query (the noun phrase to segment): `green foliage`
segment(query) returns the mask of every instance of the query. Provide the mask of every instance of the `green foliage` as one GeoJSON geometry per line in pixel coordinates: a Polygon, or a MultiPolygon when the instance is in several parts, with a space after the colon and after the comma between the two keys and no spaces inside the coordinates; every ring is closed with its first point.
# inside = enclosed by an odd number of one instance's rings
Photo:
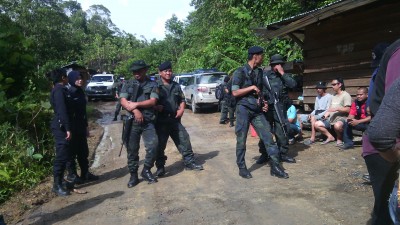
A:
{"type": "Polygon", "coordinates": [[[11,193],[25,188],[29,188],[38,183],[49,173],[51,166],[50,161],[45,159],[46,152],[38,150],[32,145],[32,141],[26,131],[12,127],[10,123],[4,123],[0,125],[0,140],[2,141],[2,145],[0,145],[0,186],[2,187],[0,190],[0,203],[4,202],[9,197],[11,193]]]}

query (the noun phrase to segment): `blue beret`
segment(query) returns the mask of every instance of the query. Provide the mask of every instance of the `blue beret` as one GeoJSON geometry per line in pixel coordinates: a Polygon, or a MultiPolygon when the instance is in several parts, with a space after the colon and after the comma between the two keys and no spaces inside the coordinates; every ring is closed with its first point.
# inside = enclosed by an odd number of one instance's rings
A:
{"type": "Polygon", "coordinates": [[[159,71],[162,71],[167,69],[171,69],[172,67],[172,65],[170,61],[168,61],[161,63],[158,67],[159,71]]]}
{"type": "Polygon", "coordinates": [[[248,50],[248,54],[262,54],[264,50],[262,47],[258,46],[253,46],[252,48],[251,46],[248,50]]]}

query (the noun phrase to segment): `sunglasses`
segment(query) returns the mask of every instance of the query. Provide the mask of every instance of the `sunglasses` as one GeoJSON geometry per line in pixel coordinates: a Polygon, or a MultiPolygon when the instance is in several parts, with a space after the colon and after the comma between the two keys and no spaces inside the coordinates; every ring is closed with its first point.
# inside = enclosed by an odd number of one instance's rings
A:
{"type": "Polygon", "coordinates": [[[340,83],[331,83],[332,86],[335,86],[339,84],[340,83]]]}

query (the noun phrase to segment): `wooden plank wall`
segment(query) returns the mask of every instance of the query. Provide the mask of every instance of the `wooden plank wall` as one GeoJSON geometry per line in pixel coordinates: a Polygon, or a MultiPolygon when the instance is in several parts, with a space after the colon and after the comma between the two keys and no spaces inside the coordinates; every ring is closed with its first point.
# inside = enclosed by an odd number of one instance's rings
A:
{"type": "Polygon", "coordinates": [[[372,71],[370,64],[372,59],[371,54],[373,47],[380,42],[386,42],[391,43],[400,37],[400,1],[391,2],[383,1],[378,2],[331,17],[330,18],[308,26],[305,28],[304,53],[304,65],[303,90],[304,104],[313,105],[316,94],[315,85],[317,81],[325,81],[328,85],[328,92],[333,93],[329,83],[336,77],[343,77],[346,89],[354,98],[358,86],[368,86],[372,71]]]}

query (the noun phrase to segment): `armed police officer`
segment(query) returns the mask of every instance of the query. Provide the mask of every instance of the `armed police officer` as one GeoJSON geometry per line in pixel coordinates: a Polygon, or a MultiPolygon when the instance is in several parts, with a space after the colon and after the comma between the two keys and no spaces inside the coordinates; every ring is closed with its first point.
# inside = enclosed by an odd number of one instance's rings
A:
{"type": "MultiPolygon", "coordinates": [[[[288,126],[287,111],[291,104],[291,101],[288,96],[288,89],[296,87],[297,84],[290,74],[284,72],[283,66],[285,63],[284,59],[280,54],[275,54],[270,59],[271,70],[264,71],[264,80],[267,76],[268,80],[263,81],[264,87],[264,93],[268,93],[269,99],[268,98],[269,110],[264,114],[274,131],[277,143],[280,153],[280,160],[289,163],[296,163],[295,159],[287,155],[289,148],[288,126]]],[[[261,155],[256,163],[261,164],[268,161],[268,155],[266,154],[265,147],[260,140],[259,145],[261,155]]]]}
{"type": "Polygon", "coordinates": [[[159,100],[155,108],[158,112],[158,116],[156,125],[156,129],[159,141],[158,152],[156,163],[157,170],[155,175],[159,177],[165,175],[165,163],[167,158],[165,155],[165,150],[169,136],[171,138],[182,155],[186,170],[203,170],[202,165],[196,164],[191,144],[189,135],[185,128],[181,123],[181,119],[185,109],[185,104],[184,95],[179,84],[171,80],[172,74],[172,63],[168,61],[159,65],[158,69],[161,79],[157,81],[159,92],[159,100]]]}
{"type": "Polygon", "coordinates": [[[68,91],[66,87],[68,83],[68,79],[67,74],[65,69],[57,69],[50,72],[49,74],[53,82],[54,86],[51,92],[50,101],[54,111],[54,115],[51,124],[51,128],[55,141],[55,157],[54,161],[53,170],[54,182],[52,190],[54,192],[59,196],[66,196],[70,194],[69,190],[65,189],[62,184],[64,172],[67,164],[71,159],[70,141],[72,136],[71,131],[71,125],[72,115],[71,106],[68,100],[68,91]]]}
{"type": "Polygon", "coordinates": [[[280,164],[279,157],[279,152],[278,148],[272,139],[271,128],[262,112],[268,110],[268,104],[265,103],[262,96],[263,83],[262,85],[263,72],[260,67],[263,61],[263,48],[258,46],[254,46],[248,49],[248,63],[236,70],[233,75],[232,82],[232,95],[237,98],[236,119],[236,124],[235,131],[237,138],[236,148],[237,164],[239,168],[239,175],[244,178],[252,178],[251,174],[248,170],[245,163],[246,143],[247,136],[250,124],[252,124],[265,147],[267,153],[270,157],[271,170],[270,172],[272,176],[276,176],[280,178],[288,178],[288,175],[284,171],[280,164]]]}
{"type": "Polygon", "coordinates": [[[155,128],[155,123],[156,115],[153,108],[156,104],[158,97],[158,92],[157,83],[147,78],[146,73],[149,67],[143,60],[139,60],[132,63],[130,70],[135,78],[124,83],[120,95],[121,105],[131,114],[124,123],[124,142],[127,148],[128,167],[131,175],[128,184],[128,188],[134,187],[139,183],[138,174],[140,138],[143,137],[146,150],[144,165],[141,175],[149,184],[157,182],[157,180],[152,173],[151,169],[154,165],[157,153],[158,139],[155,128]]]}

